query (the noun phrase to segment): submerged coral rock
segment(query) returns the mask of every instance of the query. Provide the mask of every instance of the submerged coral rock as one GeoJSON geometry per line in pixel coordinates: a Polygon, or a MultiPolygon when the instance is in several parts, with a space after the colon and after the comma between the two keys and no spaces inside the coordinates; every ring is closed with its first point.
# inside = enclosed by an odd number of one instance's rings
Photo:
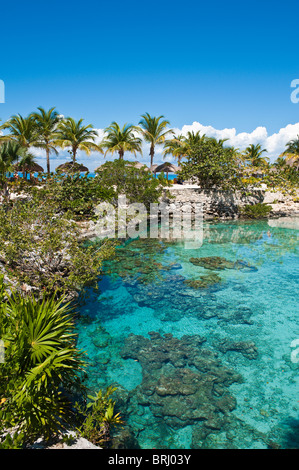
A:
{"type": "Polygon", "coordinates": [[[240,352],[243,356],[248,358],[249,359],[256,359],[258,356],[258,352],[257,347],[256,347],[254,342],[250,341],[247,342],[243,341],[231,341],[227,339],[223,339],[218,345],[218,348],[221,352],[225,353],[228,351],[235,351],[240,352]]]}
{"type": "Polygon", "coordinates": [[[235,262],[225,259],[227,258],[216,256],[210,256],[212,257],[193,258],[188,259],[193,265],[203,267],[206,269],[213,270],[236,269],[243,269],[251,271],[256,271],[257,269],[246,262],[242,260],[236,260],[235,262]]]}
{"type": "Polygon", "coordinates": [[[112,262],[106,263],[105,272],[116,278],[120,277],[124,280],[129,283],[136,281],[146,284],[162,280],[161,272],[173,269],[175,269],[172,264],[168,266],[164,266],[160,263],[156,261],[155,256],[163,253],[166,249],[165,245],[158,240],[154,239],[135,239],[125,246],[116,249],[116,255],[112,262]]]}
{"type": "Polygon", "coordinates": [[[177,429],[200,422],[206,427],[208,433],[216,429],[220,429],[226,421],[226,415],[236,407],[236,399],[228,392],[228,387],[235,382],[242,382],[242,377],[234,371],[222,366],[215,351],[202,346],[207,340],[199,335],[185,336],[179,339],[169,334],[162,336],[156,332],[149,332],[150,339],[139,335],[131,334],[126,340],[121,354],[124,359],[132,358],[139,361],[143,371],[143,381],[131,394],[131,402],[136,402],[140,405],[147,406],[155,417],[162,419],[164,423],[177,429]]]}
{"type": "Polygon", "coordinates": [[[114,434],[113,435],[111,440],[111,444],[110,444],[112,449],[139,449],[140,447],[137,440],[129,426],[126,426],[124,429],[123,427],[114,434]]]}
{"type": "Polygon", "coordinates": [[[219,275],[215,274],[208,274],[210,275],[206,275],[200,276],[200,280],[191,280],[187,279],[183,281],[186,285],[195,289],[203,288],[207,288],[218,284],[221,283],[221,278],[219,275]]]}
{"type": "Polygon", "coordinates": [[[203,267],[207,269],[214,270],[229,269],[233,269],[234,265],[233,261],[228,261],[225,257],[212,256],[210,257],[194,258],[190,258],[190,262],[194,265],[203,267]]]}

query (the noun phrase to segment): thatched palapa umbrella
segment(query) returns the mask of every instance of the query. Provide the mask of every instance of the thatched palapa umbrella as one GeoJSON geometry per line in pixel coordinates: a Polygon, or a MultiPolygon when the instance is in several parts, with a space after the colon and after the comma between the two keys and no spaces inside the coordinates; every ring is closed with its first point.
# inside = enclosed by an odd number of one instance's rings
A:
{"type": "Polygon", "coordinates": [[[76,162],[75,163],[71,162],[66,162],[66,163],[59,165],[56,169],[56,171],[61,172],[69,173],[84,172],[89,172],[89,169],[85,166],[76,162]]]}
{"type": "Polygon", "coordinates": [[[168,178],[168,173],[176,173],[179,171],[179,167],[178,167],[175,165],[168,162],[166,162],[162,164],[157,166],[154,171],[154,173],[166,172],[167,176],[167,180],[168,178]]]}
{"type": "Polygon", "coordinates": [[[143,169],[147,171],[150,171],[148,167],[144,164],[137,161],[135,162],[131,162],[127,165],[132,166],[133,166],[137,169],[143,169]]]}
{"type": "Polygon", "coordinates": [[[15,173],[16,172],[22,172],[24,178],[27,180],[27,176],[29,173],[29,179],[31,179],[31,174],[34,173],[42,173],[45,171],[44,170],[40,165],[33,161],[29,161],[26,163],[25,161],[22,165],[22,162],[17,163],[13,165],[15,173]]]}
{"type": "Polygon", "coordinates": [[[20,163],[14,165],[14,170],[18,172],[22,172],[24,171],[28,173],[43,173],[44,171],[44,169],[38,164],[34,162],[33,162],[29,164],[25,164],[24,166],[20,165],[20,163]]]}
{"type": "Polygon", "coordinates": [[[156,172],[156,168],[159,166],[157,164],[153,164],[154,165],[151,165],[150,170],[153,174],[154,173],[156,172]]]}
{"type": "Polygon", "coordinates": [[[299,170],[299,163],[298,156],[294,155],[293,157],[292,154],[287,154],[286,157],[286,165],[287,165],[292,168],[296,168],[294,169],[299,170]]]}

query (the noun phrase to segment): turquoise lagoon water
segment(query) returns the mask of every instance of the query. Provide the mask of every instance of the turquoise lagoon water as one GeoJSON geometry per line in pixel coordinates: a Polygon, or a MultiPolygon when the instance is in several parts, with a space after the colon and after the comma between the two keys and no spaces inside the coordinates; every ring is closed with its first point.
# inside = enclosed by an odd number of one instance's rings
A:
{"type": "Polygon", "coordinates": [[[80,309],[78,346],[86,352],[89,363],[87,385],[95,392],[112,384],[118,388],[115,394],[118,410],[126,423],[121,433],[127,433],[127,447],[178,449],[203,448],[299,448],[298,380],[299,366],[291,343],[299,337],[298,306],[298,223],[285,219],[284,224],[274,221],[206,223],[204,227],[204,243],[199,249],[185,249],[184,243],[142,239],[129,242],[118,248],[118,257],[106,264],[104,277],[99,281],[99,292],[92,292],[80,309]]]}

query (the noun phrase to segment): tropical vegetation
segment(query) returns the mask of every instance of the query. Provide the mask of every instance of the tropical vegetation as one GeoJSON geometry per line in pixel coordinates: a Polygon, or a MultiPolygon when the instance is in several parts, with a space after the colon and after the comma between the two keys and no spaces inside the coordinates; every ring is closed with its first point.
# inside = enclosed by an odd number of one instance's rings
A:
{"type": "Polygon", "coordinates": [[[36,145],[46,151],[47,169],[47,173],[50,174],[50,153],[52,152],[58,155],[57,144],[57,134],[56,134],[58,125],[61,121],[61,118],[57,112],[54,107],[50,108],[47,112],[43,107],[39,107],[37,112],[32,114],[36,126],[36,130],[38,137],[38,142],[36,145]]]}
{"type": "Polygon", "coordinates": [[[5,359],[0,368],[0,448],[23,448],[33,443],[37,438],[48,439],[59,434],[73,426],[74,420],[82,426],[82,434],[88,435],[88,427],[86,423],[94,422],[92,439],[96,442],[104,443],[109,439],[110,427],[121,422],[119,415],[114,412],[114,404],[108,396],[114,391],[109,389],[105,394],[99,392],[95,401],[89,399],[81,378],[86,366],[83,352],[77,349],[73,308],[63,297],[58,301],[55,296],[49,297],[44,295],[38,300],[32,293],[25,297],[19,293],[6,291],[1,277],[0,279],[0,325],[1,337],[5,347],[5,359]],[[81,408],[76,411],[73,397],[75,393],[80,395],[81,408]],[[87,402],[91,402],[91,414],[87,402]]]}
{"type": "Polygon", "coordinates": [[[142,118],[139,123],[139,126],[136,128],[143,138],[145,142],[150,143],[150,166],[152,166],[154,158],[156,145],[163,144],[168,136],[174,132],[166,127],[170,124],[168,120],[164,119],[163,115],[156,117],[152,116],[148,113],[146,113],[141,116],[142,118]]]}
{"type": "Polygon", "coordinates": [[[210,188],[215,187],[223,189],[228,189],[233,187],[238,188],[240,187],[240,181],[238,177],[238,167],[232,150],[228,147],[223,147],[222,143],[212,139],[205,138],[192,145],[191,145],[185,162],[182,162],[179,174],[179,178],[189,180],[195,179],[199,184],[205,188],[210,188]]]}
{"type": "Polygon", "coordinates": [[[90,155],[91,151],[96,151],[101,152],[101,149],[99,145],[97,145],[95,141],[98,135],[91,124],[83,125],[83,119],[80,119],[77,121],[70,117],[61,120],[58,124],[54,142],[57,145],[63,149],[69,147],[73,163],[76,163],[76,159],[78,150],[82,150],[88,155],[90,155]]]}
{"type": "Polygon", "coordinates": [[[141,139],[135,135],[134,130],[134,126],[129,124],[125,124],[121,128],[117,122],[112,122],[110,126],[105,129],[105,136],[100,144],[101,149],[105,149],[105,157],[109,153],[113,155],[114,153],[118,153],[120,160],[123,160],[125,152],[129,152],[135,155],[139,152],[140,154],[142,150],[141,143],[141,139]]]}
{"type": "MultiPolygon", "coordinates": [[[[117,405],[111,397],[114,391],[111,386],[91,396],[84,386],[84,376],[87,366],[82,353],[76,346],[75,324],[78,296],[87,286],[96,288],[104,261],[114,256],[116,242],[104,239],[95,243],[86,243],[82,229],[85,223],[96,221],[98,204],[104,202],[117,206],[119,196],[125,193],[128,202],[143,203],[148,210],[151,203],[158,203],[171,184],[162,174],[154,175],[154,162],[158,146],[162,148],[163,156],[175,158],[179,166],[178,177],[180,181],[196,182],[204,189],[240,189],[251,192],[251,188],[265,184],[269,189],[298,190],[299,136],[287,143],[285,151],[271,165],[261,144],[250,145],[243,151],[230,146],[226,140],[207,136],[198,132],[176,135],[163,115],[153,117],[148,113],[142,114],[138,125],[128,124],[120,125],[114,121],[106,128],[102,140],[91,124],[85,124],[83,119],[64,118],[54,107],[46,110],[40,106],[36,111],[24,117],[17,113],[1,125],[0,146],[0,339],[4,341],[5,361],[0,366],[0,447],[24,447],[40,436],[47,438],[75,426],[77,432],[98,445],[108,445],[113,425],[120,425],[124,419],[117,413],[117,405]],[[116,156],[115,160],[106,162],[95,170],[95,176],[91,178],[87,171],[82,175],[78,161],[79,152],[116,156]],[[63,171],[51,172],[51,156],[59,154],[59,149],[67,149],[71,155],[70,169],[63,165],[63,171]],[[144,143],[149,146],[149,167],[136,161],[129,161],[126,155],[141,156],[144,143]],[[46,158],[46,172],[38,166],[34,149],[44,150],[46,158]]],[[[247,218],[266,218],[272,207],[264,204],[244,207],[240,214],[247,218]]]]}

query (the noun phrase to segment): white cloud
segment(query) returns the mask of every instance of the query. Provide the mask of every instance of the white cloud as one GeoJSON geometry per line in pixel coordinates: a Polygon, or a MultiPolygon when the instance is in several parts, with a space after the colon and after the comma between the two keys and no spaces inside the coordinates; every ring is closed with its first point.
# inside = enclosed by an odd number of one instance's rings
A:
{"type": "Polygon", "coordinates": [[[228,139],[227,144],[243,150],[250,144],[256,144],[260,143],[262,147],[266,149],[271,160],[275,160],[283,151],[287,142],[295,138],[299,133],[299,123],[286,125],[288,126],[282,128],[277,132],[269,136],[266,127],[258,127],[251,132],[247,132],[237,133],[235,128],[216,129],[211,126],[205,126],[196,121],[191,125],[186,125],[181,129],[175,129],[176,132],[185,135],[189,132],[195,132],[200,131],[201,134],[205,134],[210,137],[214,137],[218,139],[228,139]]]}
{"type": "MultiPolygon", "coordinates": [[[[245,132],[237,133],[235,128],[231,128],[217,129],[211,126],[206,126],[196,121],[189,125],[184,125],[181,129],[174,128],[175,133],[186,135],[188,131],[200,132],[202,134],[219,139],[228,139],[227,144],[243,150],[249,145],[260,143],[263,148],[268,150],[267,156],[273,161],[284,151],[286,143],[295,138],[299,135],[299,122],[295,124],[290,124],[280,130],[276,133],[269,135],[266,127],[260,126],[255,129],[251,132],[245,132]]],[[[77,161],[86,165],[92,171],[97,167],[106,161],[114,160],[118,155],[105,157],[97,152],[93,152],[88,158],[84,152],[79,151],[77,161]]],[[[57,165],[64,161],[69,161],[70,157],[66,150],[59,152],[59,156],[51,155],[51,160],[53,160],[51,167],[54,170],[57,165]]],[[[137,160],[148,165],[150,160],[149,152],[150,144],[143,142],[143,155],[137,155],[137,160]]],[[[158,164],[163,162],[163,146],[157,146],[155,150],[155,157],[154,161],[158,164]]],[[[40,164],[45,166],[45,155],[44,151],[37,149],[32,149],[40,164]]],[[[96,143],[100,142],[104,135],[104,129],[96,129],[99,136],[96,143]]],[[[135,158],[132,154],[128,154],[124,157],[132,162],[135,158]]],[[[167,161],[175,161],[172,156],[168,154],[167,161]]]]}

